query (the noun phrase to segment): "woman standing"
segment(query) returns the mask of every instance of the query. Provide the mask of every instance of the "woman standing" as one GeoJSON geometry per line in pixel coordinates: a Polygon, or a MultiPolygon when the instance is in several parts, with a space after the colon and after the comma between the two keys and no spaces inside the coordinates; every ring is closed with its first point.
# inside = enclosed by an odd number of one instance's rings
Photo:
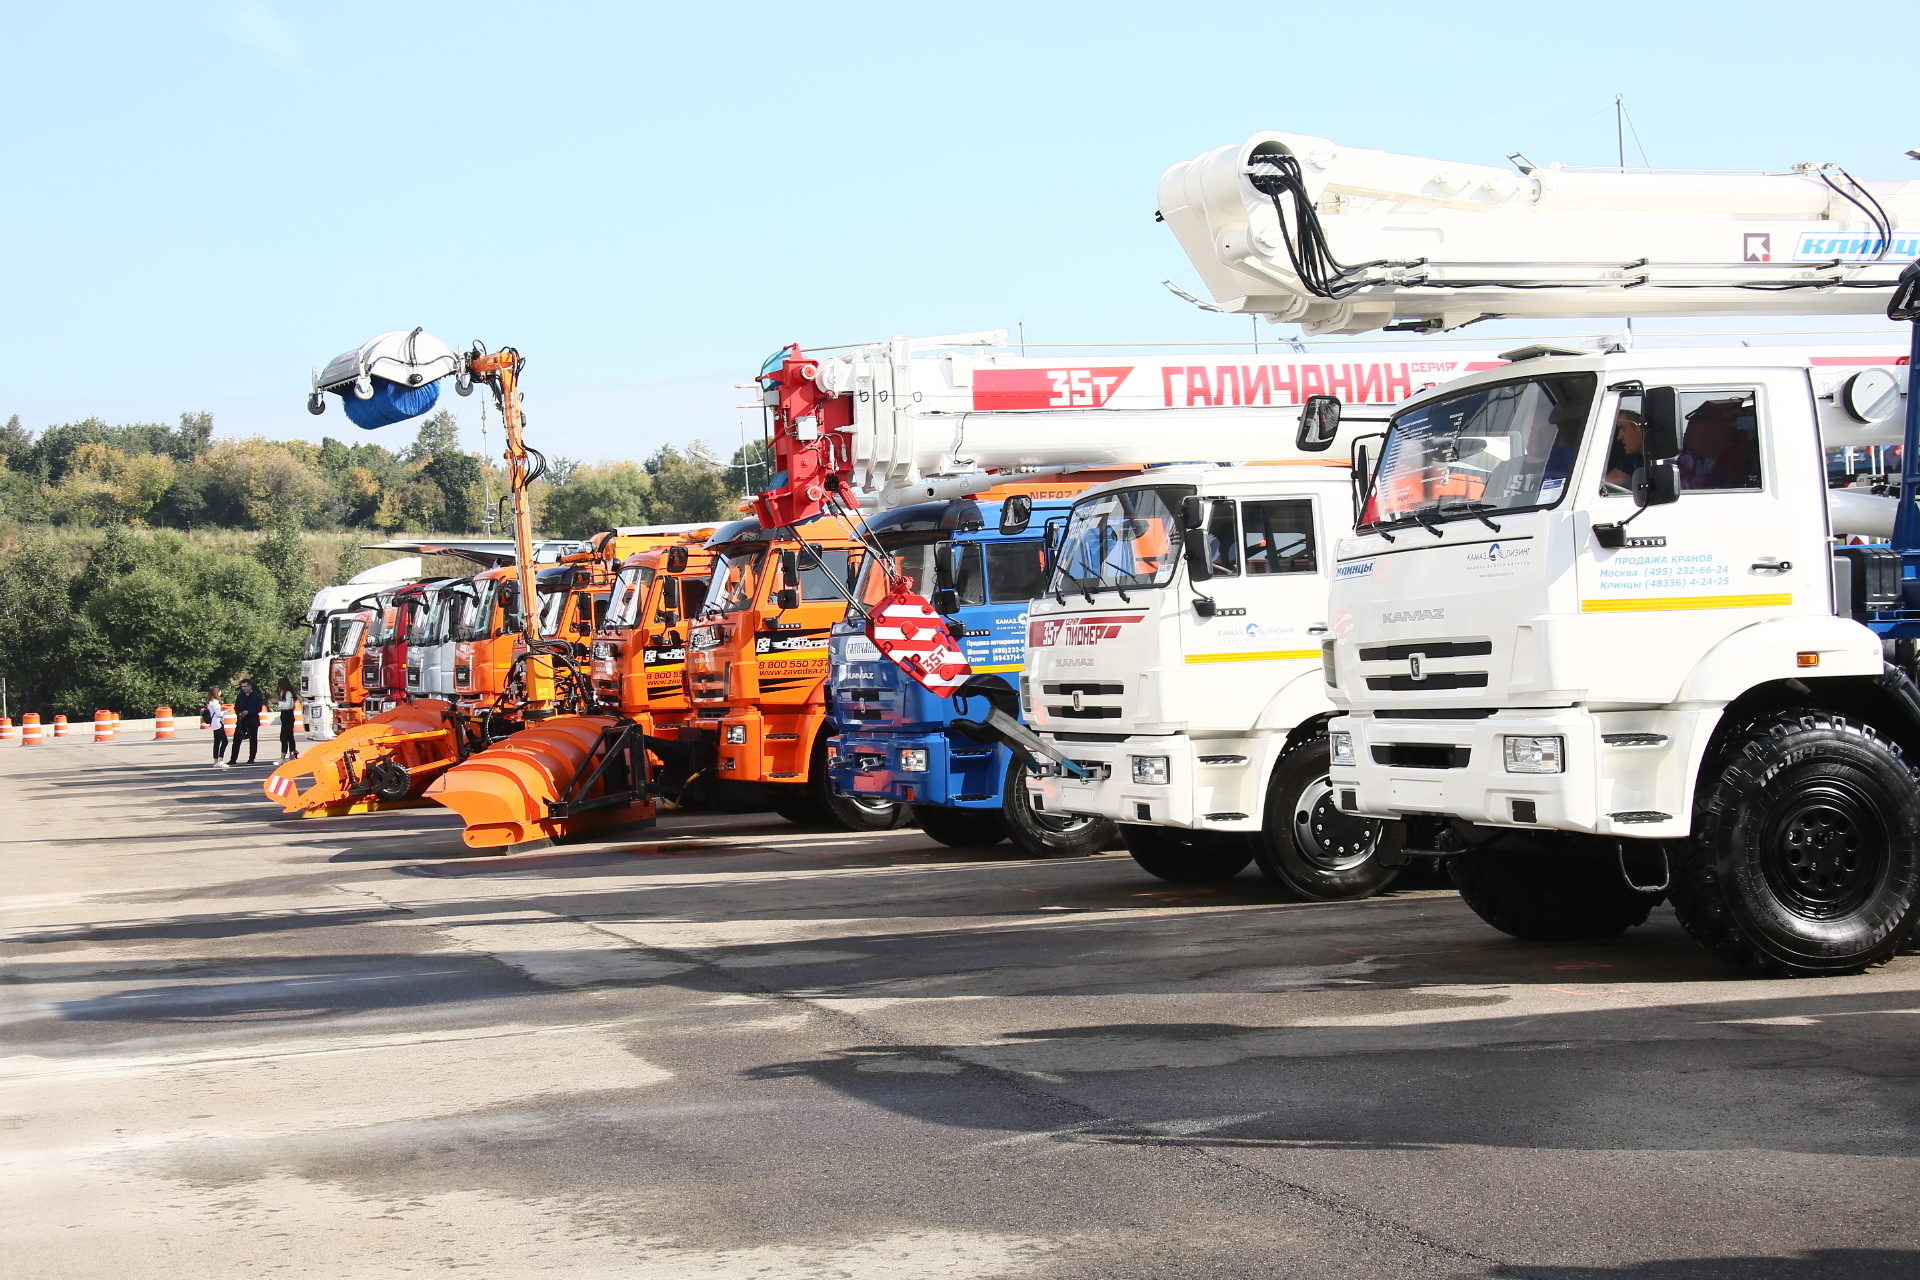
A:
{"type": "Polygon", "coordinates": [[[281,677],[278,682],[275,705],[279,714],[280,730],[280,759],[284,761],[295,758],[298,754],[294,731],[295,696],[289,681],[286,677],[281,677]]]}

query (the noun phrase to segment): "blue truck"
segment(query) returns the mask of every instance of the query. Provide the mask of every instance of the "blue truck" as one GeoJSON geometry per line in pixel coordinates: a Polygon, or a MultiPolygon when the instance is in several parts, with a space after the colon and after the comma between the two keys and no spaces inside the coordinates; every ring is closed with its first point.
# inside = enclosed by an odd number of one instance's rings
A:
{"type": "Polygon", "coordinates": [[[996,706],[1006,713],[1017,707],[1027,636],[1027,605],[1045,586],[1048,526],[1059,527],[1070,509],[1070,500],[1036,502],[1022,495],[1000,503],[964,498],[900,508],[871,516],[863,527],[877,553],[864,558],[855,598],[869,609],[890,591],[887,564],[948,618],[975,676],[950,699],[924,688],[880,652],[865,633],[864,609],[856,609],[831,631],[828,715],[834,729],[826,760],[833,787],[841,795],[906,803],[927,836],[950,846],[983,846],[1006,840],[1035,857],[1079,856],[1099,851],[1115,838],[1116,828],[1104,817],[1034,812],[1022,778],[1028,762],[982,723],[996,706]]]}

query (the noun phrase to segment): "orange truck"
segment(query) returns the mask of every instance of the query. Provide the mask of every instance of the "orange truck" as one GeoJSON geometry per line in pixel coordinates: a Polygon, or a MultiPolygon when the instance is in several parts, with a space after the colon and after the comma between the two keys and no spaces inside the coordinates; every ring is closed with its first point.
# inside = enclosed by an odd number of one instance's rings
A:
{"type": "Polygon", "coordinates": [[[863,550],[840,519],[830,518],[768,532],[753,518],[723,526],[706,545],[714,566],[701,614],[689,623],[684,690],[692,713],[679,727],[672,744],[653,743],[655,752],[682,781],[662,781],[659,792],[741,811],[770,808],[793,822],[830,822],[850,830],[887,830],[910,822],[910,808],[889,801],[834,795],[826,768],[828,641],[833,625],[844,619],[863,550]]]}

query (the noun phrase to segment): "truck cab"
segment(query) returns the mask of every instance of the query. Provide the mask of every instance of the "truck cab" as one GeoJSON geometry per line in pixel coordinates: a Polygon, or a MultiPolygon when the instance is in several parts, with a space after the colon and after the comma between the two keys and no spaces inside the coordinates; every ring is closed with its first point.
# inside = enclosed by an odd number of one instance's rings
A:
{"type": "Polygon", "coordinates": [[[459,599],[472,580],[449,578],[422,584],[422,592],[417,606],[412,613],[407,639],[405,687],[408,700],[431,698],[452,701],[452,663],[454,647],[451,631],[459,599]]]}
{"type": "Polygon", "coordinates": [[[698,777],[723,805],[768,807],[795,822],[826,821],[855,830],[887,830],[909,821],[911,811],[889,800],[837,796],[828,777],[826,691],[830,630],[845,617],[863,551],[839,518],[828,518],[768,532],[751,518],[722,526],[705,546],[715,560],[701,615],[690,623],[685,671],[686,691],[692,713],[678,733],[682,777],[698,777]]]}
{"type": "Polygon", "coordinates": [[[1777,349],[1599,352],[1533,348],[1507,353],[1509,365],[1422,394],[1394,415],[1366,484],[1357,529],[1334,543],[1326,675],[1346,715],[1331,727],[1331,783],[1343,813],[1404,820],[1410,846],[1449,857],[1467,902],[1493,926],[1529,939],[1609,936],[1639,923],[1665,897],[1697,939],[1742,968],[1784,974],[1848,972],[1887,957],[1912,928],[1920,873],[1920,799],[1910,763],[1920,749],[1920,703],[1907,676],[1886,662],[1874,611],[1902,608],[1898,572],[1877,576],[1890,552],[1836,546],[1866,495],[1830,502],[1822,448],[1899,439],[1893,407],[1876,424],[1852,414],[1804,354],[1777,349]]]}
{"type": "Polygon", "coordinates": [[[712,572],[712,556],[699,544],[652,548],[626,557],[616,576],[603,622],[592,638],[591,676],[598,707],[627,716],[650,715],[656,731],[685,717],[688,707],[683,676],[689,620],[700,615],[712,572]]]}
{"type": "Polygon", "coordinates": [[[1007,504],[970,498],[894,509],[868,518],[864,528],[885,554],[866,556],[854,592],[865,608],[832,627],[828,712],[837,731],[828,760],[835,790],[842,795],[894,801],[910,807],[923,831],[940,842],[958,846],[991,845],[1007,838],[1034,857],[1095,853],[1113,838],[1112,823],[1091,815],[1035,812],[1027,802],[1026,760],[1006,745],[978,734],[979,693],[941,697],[882,655],[866,634],[865,610],[879,605],[899,579],[943,610],[978,683],[997,683],[1013,702],[1025,657],[1028,605],[1045,583],[1045,531],[1064,522],[1070,488],[1050,501],[1007,504]]]}
{"type": "Polygon", "coordinates": [[[1022,700],[1029,722],[1073,762],[1030,779],[1033,806],[1040,812],[1094,815],[1115,821],[1136,861],[1149,873],[1178,882],[1230,877],[1256,858],[1265,874],[1300,896],[1327,900],[1365,896],[1390,884],[1403,861],[1392,825],[1341,811],[1327,785],[1327,724],[1335,710],[1324,688],[1321,663],[1335,548],[1352,530],[1349,472],[1317,465],[1180,464],[1090,490],[1076,500],[1059,539],[1044,593],[1030,605],[1022,700]]]}
{"type": "Polygon", "coordinates": [[[452,700],[468,713],[493,707],[503,691],[521,629],[519,569],[511,564],[478,573],[456,597],[450,637],[453,647],[451,681],[452,700]]]}
{"type": "Polygon", "coordinates": [[[376,617],[367,637],[362,663],[362,678],[366,693],[364,711],[370,717],[407,701],[406,678],[408,639],[414,615],[418,611],[423,594],[422,585],[415,584],[381,594],[373,603],[376,617]]]}

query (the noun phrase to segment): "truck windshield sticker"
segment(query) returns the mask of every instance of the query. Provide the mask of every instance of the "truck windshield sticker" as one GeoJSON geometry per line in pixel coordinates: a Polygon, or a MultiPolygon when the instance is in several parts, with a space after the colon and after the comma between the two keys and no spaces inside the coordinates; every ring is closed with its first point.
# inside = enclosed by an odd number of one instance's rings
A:
{"type": "Polygon", "coordinates": [[[1122,626],[1144,620],[1143,612],[1125,615],[1108,615],[1041,619],[1029,623],[1028,647],[1073,646],[1095,645],[1120,636],[1122,626]]]}

